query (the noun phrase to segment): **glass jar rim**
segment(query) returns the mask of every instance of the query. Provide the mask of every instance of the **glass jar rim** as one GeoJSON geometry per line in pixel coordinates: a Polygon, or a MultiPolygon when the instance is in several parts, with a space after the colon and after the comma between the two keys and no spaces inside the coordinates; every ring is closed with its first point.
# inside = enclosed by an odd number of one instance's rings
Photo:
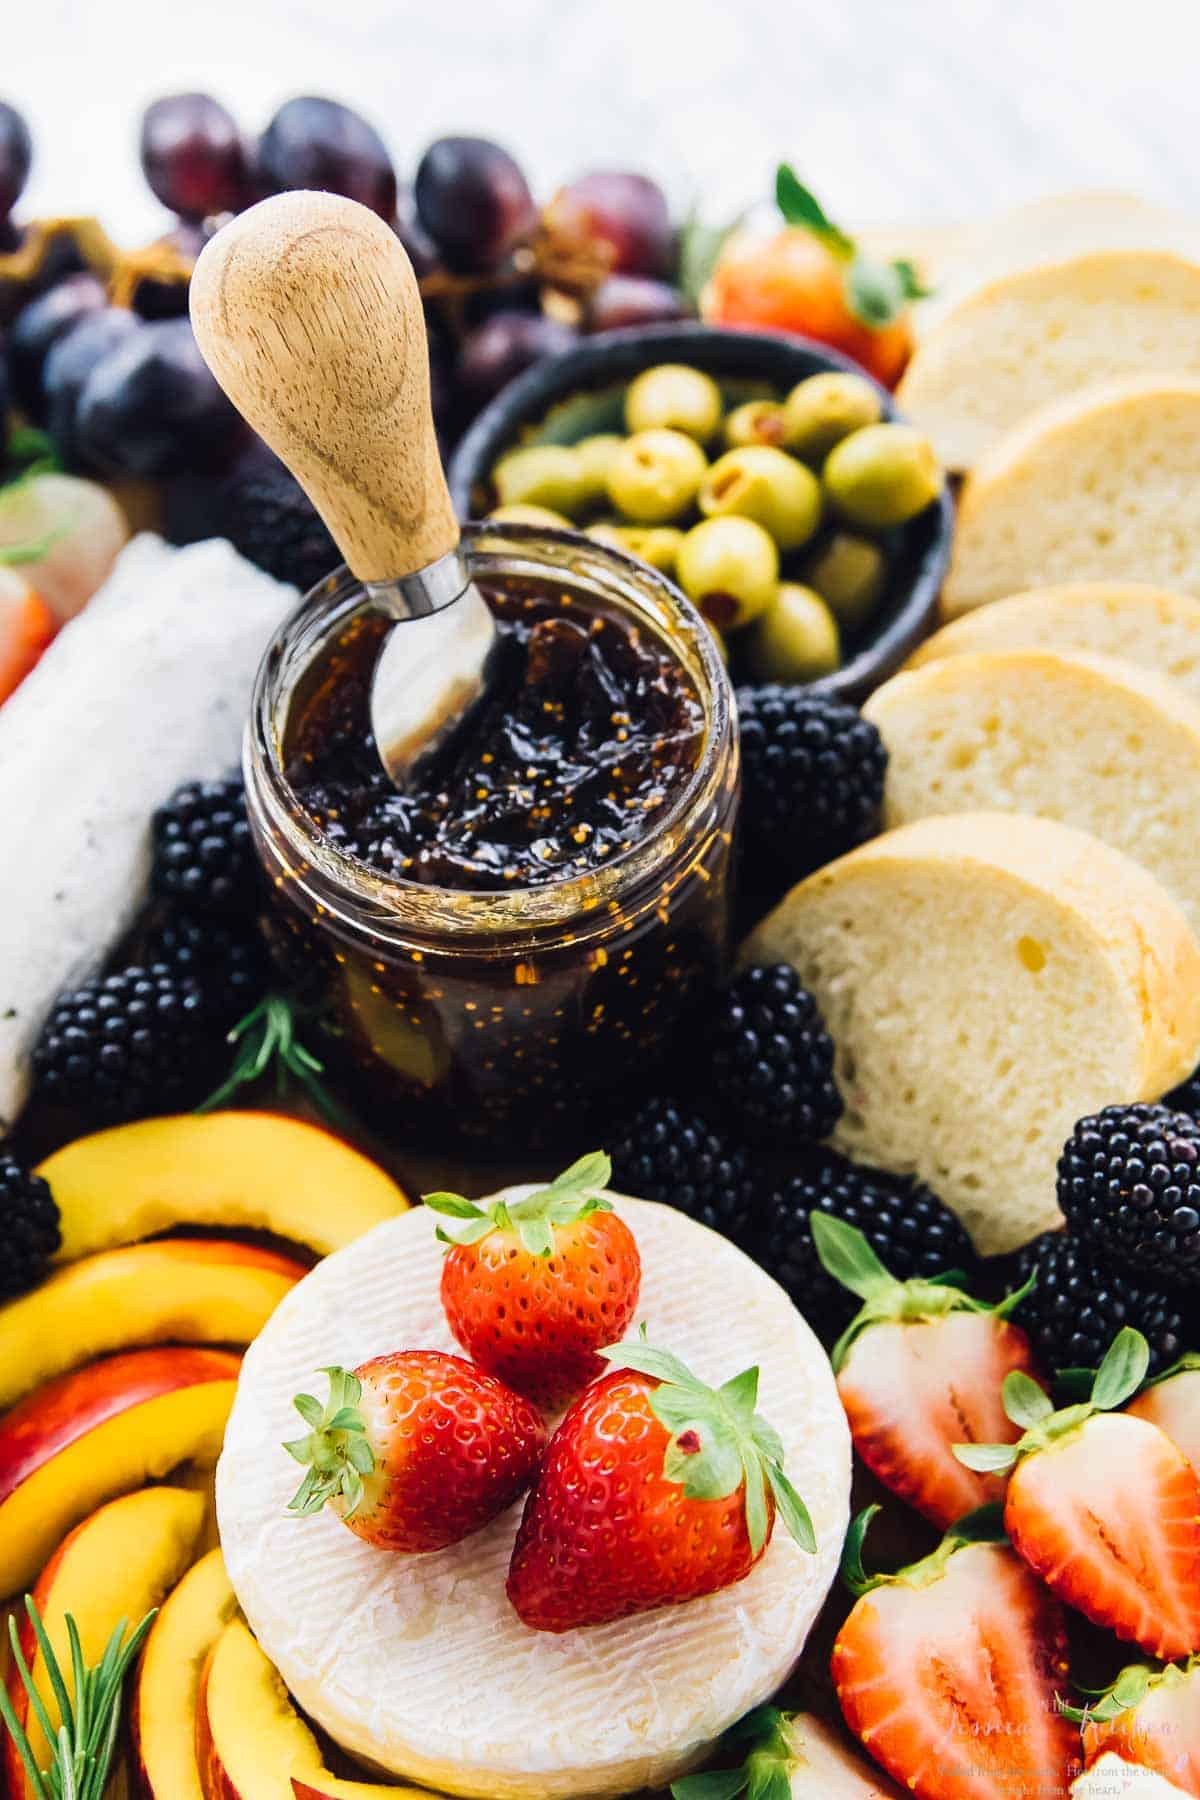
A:
{"type": "Polygon", "coordinates": [[[694,768],[653,830],[603,866],[584,874],[536,885],[481,889],[454,889],[410,881],[374,870],[331,843],[304,810],[286,775],[282,752],[288,705],[300,677],[339,627],[371,599],[363,584],[342,564],[306,594],[278,627],[258,667],[246,731],[245,756],[248,804],[265,813],[272,834],[320,885],[318,903],[324,911],[343,915],[351,926],[364,921],[346,916],[345,907],[367,914],[375,932],[487,934],[503,939],[575,924],[584,937],[588,918],[604,923],[622,899],[656,877],[691,840],[691,827],[720,797],[727,755],[736,751],[736,709],[733,690],[714,635],[688,599],[665,575],[622,551],[571,531],[510,523],[471,522],[462,528],[462,547],[474,577],[555,578],[583,590],[594,585],[604,599],[635,613],[674,653],[695,685],[705,713],[704,740],[694,768]]]}

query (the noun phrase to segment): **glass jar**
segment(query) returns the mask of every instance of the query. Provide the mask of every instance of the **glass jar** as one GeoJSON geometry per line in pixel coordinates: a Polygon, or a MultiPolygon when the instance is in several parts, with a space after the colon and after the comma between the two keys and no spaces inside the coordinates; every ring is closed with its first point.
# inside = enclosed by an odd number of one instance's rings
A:
{"type": "Polygon", "coordinates": [[[699,760],[654,828],[611,861],[580,877],[497,891],[456,891],[379,874],[336,847],[302,809],[285,773],[289,711],[302,678],[321,667],[356,616],[375,610],[369,596],[344,568],[317,586],[282,626],[260,667],[247,734],[245,768],[249,820],[269,888],[268,922],[275,956],[318,1018],[322,1052],[344,1084],[353,1105],[385,1138],[404,1143],[466,1143],[479,1156],[568,1140],[579,1146],[603,1095],[645,1077],[726,969],[731,923],[731,849],[738,794],[737,732],[730,684],[710,630],[671,583],[645,565],[580,536],[519,526],[465,529],[462,552],[479,582],[547,582],[652,635],[676,656],[701,701],[705,724],[699,760]]]}

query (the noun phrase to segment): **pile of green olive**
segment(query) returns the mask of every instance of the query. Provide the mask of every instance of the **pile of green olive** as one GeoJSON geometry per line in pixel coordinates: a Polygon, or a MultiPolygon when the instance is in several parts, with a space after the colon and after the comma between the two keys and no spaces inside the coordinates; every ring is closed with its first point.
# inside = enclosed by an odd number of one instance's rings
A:
{"type": "Polygon", "coordinates": [[[754,680],[810,681],[841,666],[843,638],[862,634],[888,587],[889,534],[929,506],[940,494],[945,477],[929,441],[909,426],[883,421],[879,393],[868,381],[850,373],[826,372],[802,380],[783,400],[750,399],[726,411],[719,386],[708,374],[679,363],[648,368],[629,385],[624,402],[625,437],[615,432],[586,437],[574,445],[532,444],[508,452],[491,471],[496,500],[490,519],[587,530],[588,535],[630,552],[675,579],[721,638],[737,633],[737,658],[754,680]]]}

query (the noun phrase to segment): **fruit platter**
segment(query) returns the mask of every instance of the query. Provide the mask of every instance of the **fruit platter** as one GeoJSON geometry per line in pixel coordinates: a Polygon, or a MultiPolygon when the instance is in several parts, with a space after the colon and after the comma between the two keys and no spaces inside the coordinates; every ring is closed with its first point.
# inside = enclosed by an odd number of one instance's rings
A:
{"type": "Polygon", "coordinates": [[[1200,222],[1121,194],[1062,194],[906,244],[834,220],[790,163],[736,221],[677,217],[649,173],[585,169],[539,201],[509,148],[470,134],[438,138],[402,176],[370,121],[318,95],[241,122],[211,95],[169,94],[144,112],[140,164],[170,219],[152,244],[121,246],[96,218],[26,216],[21,198],[36,149],[14,96],[0,105],[0,804],[10,848],[0,893],[0,1800],[1018,1800],[1200,1798],[1200,222]]]}

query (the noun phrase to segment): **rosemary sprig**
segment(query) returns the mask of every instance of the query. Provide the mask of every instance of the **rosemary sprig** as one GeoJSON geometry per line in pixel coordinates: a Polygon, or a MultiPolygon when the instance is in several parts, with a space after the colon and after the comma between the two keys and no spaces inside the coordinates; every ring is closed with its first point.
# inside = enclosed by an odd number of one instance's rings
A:
{"type": "Polygon", "coordinates": [[[73,1697],[32,1596],[25,1596],[25,1607],[61,1720],[56,1729],[24,1656],[15,1617],[9,1617],[9,1634],[13,1665],[27,1693],[31,1714],[53,1752],[50,1766],[40,1771],[26,1730],[18,1719],[5,1688],[0,1685],[0,1715],[20,1757],[35,1800],[102,1800],[117,1746],[125,1679],[156,1615],[150,1611],[128,1638],[125,1618],[116,1624],[98,1664],[87,1667],[75,1618],[68,1613],[64,1620],[70,1651],[73,1697]]]}
{"type": "Polygon", "coordinates": [[[273,1065],[276,1088],[281,1097],[287,1094],[293,1081],[301,1086],[331,1123],[344,1129],[352,1122],[323,1084],[324,1064],[301,1043],[296,1034],[296,1006],[285,994],[269,993],[229,1032],[227,1041],[236,1049],[229,1074],[217,1089],[195,1110],[203,1114],[223,1107],[240,1087],[259,1081],[273,1065]]]}

